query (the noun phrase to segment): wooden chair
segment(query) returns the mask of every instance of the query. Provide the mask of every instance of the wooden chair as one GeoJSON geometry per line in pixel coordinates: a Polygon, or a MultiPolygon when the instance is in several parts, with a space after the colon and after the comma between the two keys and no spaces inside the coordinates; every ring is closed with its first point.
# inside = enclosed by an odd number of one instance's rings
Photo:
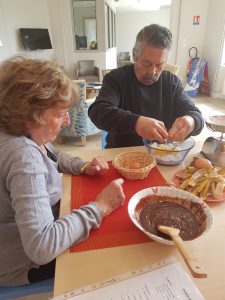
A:
{"type": "Polygon", "coordinates": [[[176,75],[178,74],[179,69],[179,65],[169,64],[165,64],[164,70],[169,71],[173,74],[176,75]]]}

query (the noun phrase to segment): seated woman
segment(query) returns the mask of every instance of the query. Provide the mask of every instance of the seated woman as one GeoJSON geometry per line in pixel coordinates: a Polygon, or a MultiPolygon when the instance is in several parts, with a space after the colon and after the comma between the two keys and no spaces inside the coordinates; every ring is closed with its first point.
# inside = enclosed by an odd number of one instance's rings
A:
{"type": "Polygon", "coordinates": [[[0,67],[0,205],[0,286],[15,286],[27,284],[49,278],[54,276],[55,258],[71,246],[88,238],[91,229],[99,227],[103,218],[109,214],[123,203],[124,197],[122,186],[123,180],[120,178],[110,183],[93,201],[79,209],[73,209],[71,213],[60,219],[58,218],[59,206],[62,190],[60,172],[77,175],[84,174],[90,176],[103,173],[108,170],[108,163],[100,157],[96,157],[90,162],[86,162],[78,157],[73,157],[54,149],[50,142],[55,139],[61,127],[69,124],[68,108],[77,100],[77,94],[72,82],[54,62],[28,59],[20,57],[16,57],[4,61],[0,67]]]}

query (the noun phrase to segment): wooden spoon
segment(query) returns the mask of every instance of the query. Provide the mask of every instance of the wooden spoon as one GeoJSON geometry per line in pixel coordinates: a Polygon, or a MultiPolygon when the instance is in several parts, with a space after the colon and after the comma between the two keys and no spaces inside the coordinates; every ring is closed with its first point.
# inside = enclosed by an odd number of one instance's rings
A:
{"type": "Polygon", "coordinates": [[[190,271],[195,278],[205,278],[207,277],[207,273],[199,266],[199,264],[195,258],[193,257],[192,256],[187,247],[185,243],[181,238],[179,234],[180,232],[180,230],[179,229],[161,225],[157,227],[160,231],[170,236],[176,245],[181,254],[185,261],[190,271]]]}

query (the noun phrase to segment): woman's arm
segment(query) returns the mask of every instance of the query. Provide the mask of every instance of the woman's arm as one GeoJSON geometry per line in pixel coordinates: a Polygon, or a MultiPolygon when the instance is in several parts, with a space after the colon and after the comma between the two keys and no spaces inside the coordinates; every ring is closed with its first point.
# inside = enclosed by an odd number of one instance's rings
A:
{"type": "Polygon", "coordinates": [[[99,208],[93,203],[84,206],[78,210],[74,210],[67,216],[54,222],[51,206],[55,205],[60,198],[59,187],[61,180],[60,176],[54,167],[56,174],[49,174],[49,167],[44,164],[42,156],[40,152],[32,147],[25,150],[18,151],[10,156],[10,160],[6,163],[10,165],[6,180],[6,187],[10,194],[12,201],[12,207],[15,212],[15,218],[20,234],[24,249],[28,257],[34,262],[38,264],[43,264],[47,263],[56,257],[72,245],[88,238],[91,228],[98,228],[103,217],[99,208]],[[48,182],[50,176],[52,181],[56,182],[48,182]]]}

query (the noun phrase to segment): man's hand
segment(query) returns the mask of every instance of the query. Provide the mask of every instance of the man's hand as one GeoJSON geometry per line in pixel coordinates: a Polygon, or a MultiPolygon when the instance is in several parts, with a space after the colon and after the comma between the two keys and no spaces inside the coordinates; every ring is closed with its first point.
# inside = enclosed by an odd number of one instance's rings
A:
{"type": "Polygon", "coordinates": [[[182,141],[193,131],[195,127],[195,123],[194,119],[190,116],[184,116],[176,119],[168,133],[169,133],[169,136],[168,140],[173,141],[182,141]]]}
{"type": "Polygon", "coordinates": [[[140,116],[137,121],[136,124],[136,130],[137,134],[144,138],[151,140],[156,140],[160,142],[166,142],[164,141],[168,139],[168,134],[166,129],[164,123],[156,119],[142,116],[140,116]]]}

